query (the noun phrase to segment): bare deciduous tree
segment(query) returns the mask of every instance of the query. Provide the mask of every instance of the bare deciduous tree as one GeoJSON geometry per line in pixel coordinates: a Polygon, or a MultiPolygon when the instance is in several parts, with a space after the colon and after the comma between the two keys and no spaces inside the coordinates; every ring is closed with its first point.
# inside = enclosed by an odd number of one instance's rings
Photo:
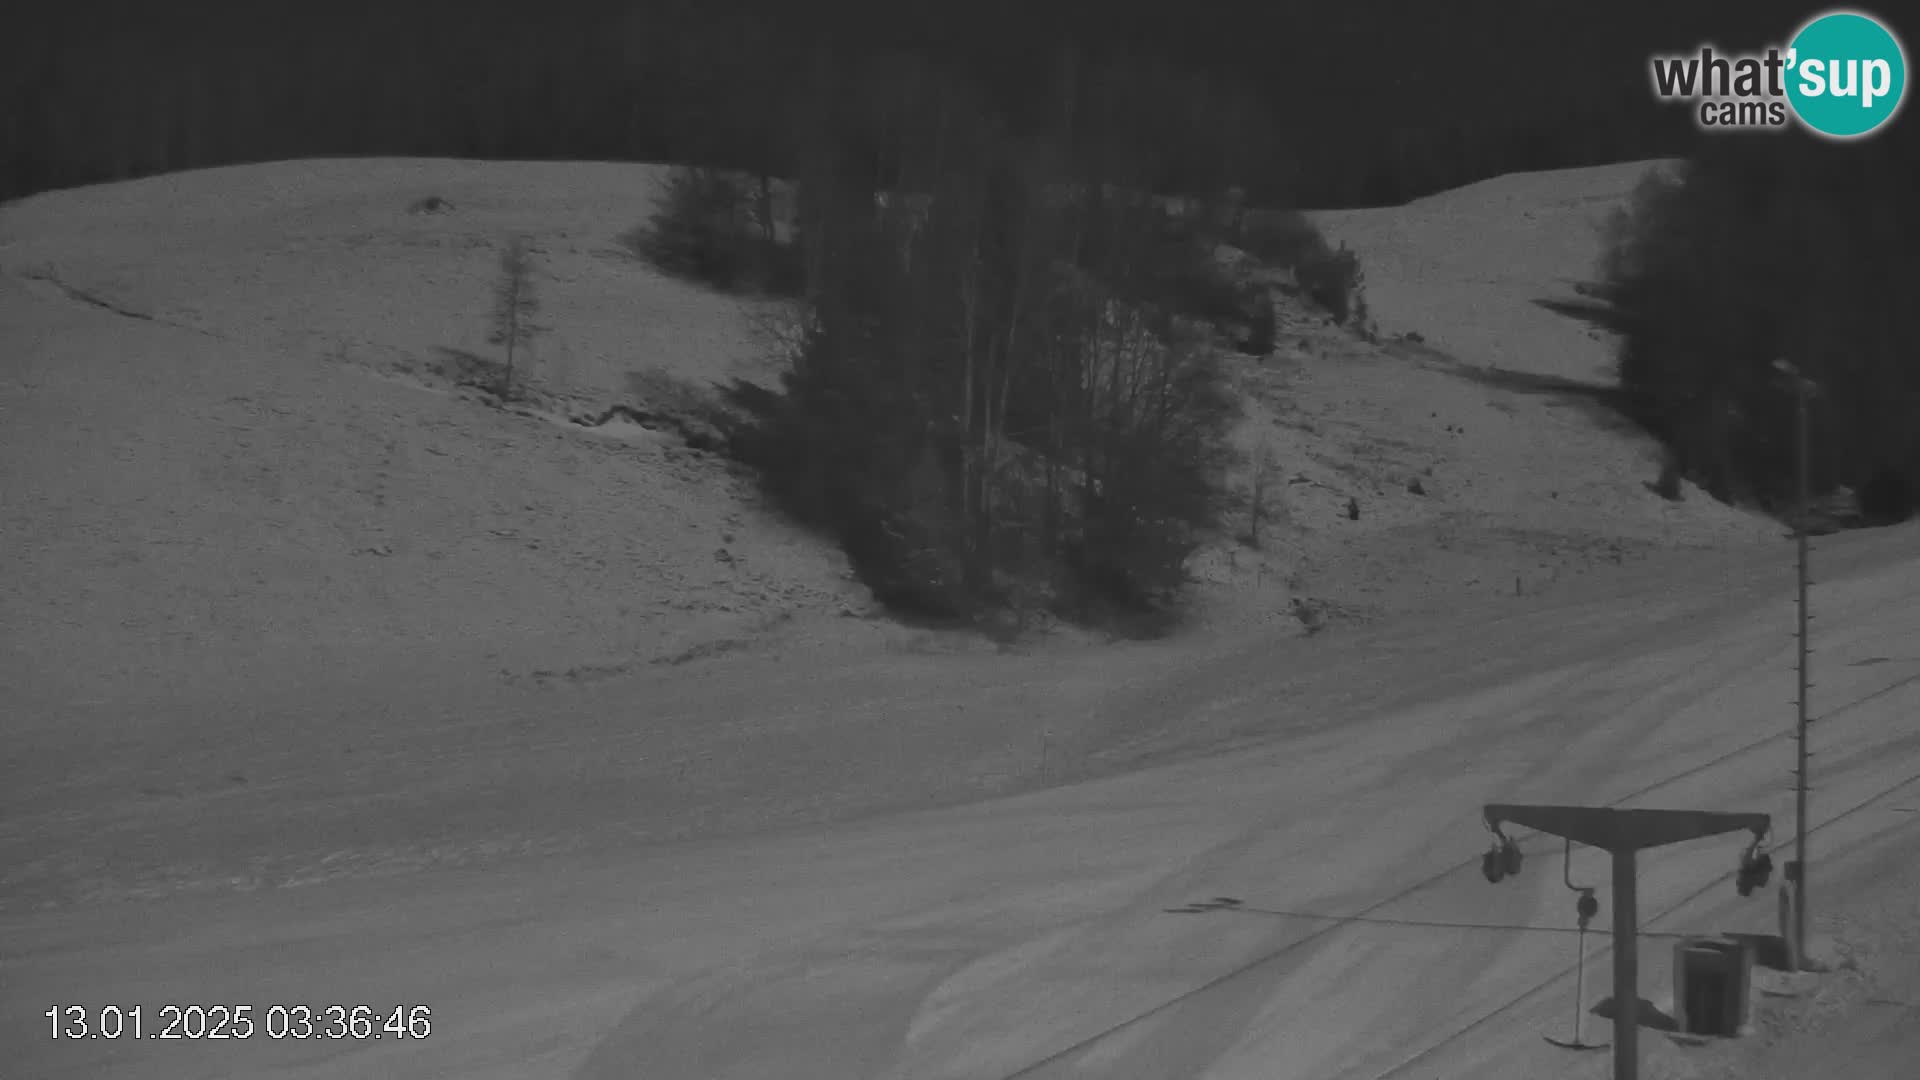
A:
{"type": "MultiPolygon", "coordinates": [[[[1187,557],[1215,524],[1230,404],[1218,352],[1199,311],[1222,293],[1221,271],[1201,241],[1202,218],[1172,220],[1139,182],[1114,184],[1103,162],[1126,162],[1127,178],[1156,170],[1160,152],[1118,123],[1072,133],[1020,134],[975,88],[896,61],[836,83],[827,64],[817,68],[798,189],[810,318],[778,402],[757,396],[757,462],[775,495],[804,517],[834,530],[883,600],[929,614],[977,616],[1024,603],[1153,609],[1179,590],[1187,557]]],[[[1057,122],[1073,124],[1076,106],[1066,102],[1057,122]]]]}

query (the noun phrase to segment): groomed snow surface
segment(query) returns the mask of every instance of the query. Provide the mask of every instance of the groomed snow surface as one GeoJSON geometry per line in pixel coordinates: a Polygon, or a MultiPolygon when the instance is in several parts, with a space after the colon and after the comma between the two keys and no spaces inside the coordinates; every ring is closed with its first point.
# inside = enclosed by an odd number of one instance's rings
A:
{"type": "MultiPolygon", "coordinates": [[[[1610,342],[1534,302],[1569,295],[1642,165],[1505,177],[1395,209],[1318,215],[1363,260],[1382,343],[1368,344],[1291,305],[1273,358],[1242,361],[1243,445],[1274,447],[1286,489],[1262,550],[1223,537],[1202,554],[1193,624],[1169,641],[1112,644],[1059,630],[1007,650],[878,618],[836,552],[767,511],[745,480],[656,425],[571,423],[617,403],[664,410],[689,381],[766,376],[778,312],[672,283],[627,257],[616,238],[647,214],[650,166],[378,160],[273,163],[47,194],[0,209],[0,702],[0,1075],[27,1077],[616,1077],[652,1080],[1010,1080],[1015,1076],[1307,1080],[1604,1077],[1607,1054],[1557,1051],[1542,1036],[1571,1034],[1576,935],[1556,840],[1528,836],[1523,874],[1494,887],[1478,875],[1483,802],[1546,802],[1766,811],[1792,857],[1793,553],[1776,526],[1693,493],[1673,504],[1651,495],[1653,448],[1576,394],[1539,392],[1539,377],[1603,384],[1610,342]],[[168,1006],[429,1006],[427,1039],[55,1040],[47,1009],[168,1006]],[[544,331],[526,362],[534,400],[503,411],[459,383],[481,356],[497,245],[514,231],[532,237],[544,331]],[[1230,909],[1172,912],[1220,896],[1230,909]]],[[[1920,727],[1920,581],[1907,528],[1818,539],[1814,552],[1813,902],[1840,969],[1771,986],[1753,1036],[1695,1048],[1645,1033],[1645,1077],[1907,1077],[1920,1046],[1920,727]]],[[[1669,1006],[1671,934],[1775,930],[1774,888],[1742,900],[1732,887],[1740,837],[1664,847],[1641,862],[1642,996],[1669,1006]]],[[[1586,939],[1586,1003],[1608,993],[1606,909],[1586,939]]],[[[1576,850],[1574,879],[1605,885],[1605,860],[1576,850]]]]}

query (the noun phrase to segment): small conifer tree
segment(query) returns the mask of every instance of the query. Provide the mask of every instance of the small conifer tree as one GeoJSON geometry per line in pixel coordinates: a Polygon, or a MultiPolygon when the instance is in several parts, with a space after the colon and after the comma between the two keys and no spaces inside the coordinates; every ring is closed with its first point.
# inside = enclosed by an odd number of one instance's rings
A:
{"type": "Polygon", "coordinates": [[[532,285],[530,256],[524,236],[514,236],[502,252],[496,286],[491,343],[505,345],[506,363],[497,393],[504,400],[510,400],[515,392],[516,350],[529,343],[536,328],[531,321],[540,308],[532,285]]]}

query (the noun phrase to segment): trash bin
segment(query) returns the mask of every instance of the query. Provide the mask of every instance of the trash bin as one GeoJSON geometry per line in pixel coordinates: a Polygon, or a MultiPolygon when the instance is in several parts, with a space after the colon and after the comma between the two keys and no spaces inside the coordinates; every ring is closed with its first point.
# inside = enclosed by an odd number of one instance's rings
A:
{"type": "Polygon", "coordinates": [[[1733,1037],[1739,1035],[1750,1019],[1753,948],[1751,942],[1721,938],[1690,938],[1676,944],[1674,959],[1674,994],[1675,1016],[1680,1032],[1707,1036],[1733,1037]]]}

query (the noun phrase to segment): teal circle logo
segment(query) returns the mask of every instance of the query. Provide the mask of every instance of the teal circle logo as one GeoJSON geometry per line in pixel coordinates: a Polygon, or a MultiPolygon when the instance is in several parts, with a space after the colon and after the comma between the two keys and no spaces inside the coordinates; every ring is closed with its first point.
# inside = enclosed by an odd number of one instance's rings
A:
{"type": "Polygon", "coordinates": [[[1817,17],[1804,25],[1789,44],[1787,98],[1799,120],[1816,133],[1835,139],[1850,139],[1865,135],[1887,124],[1900,109],[1906,87],[1906,58],[1900,42],[1890,29],[1872,16],[1850,11],[1834,11],[1817,17]]]}

